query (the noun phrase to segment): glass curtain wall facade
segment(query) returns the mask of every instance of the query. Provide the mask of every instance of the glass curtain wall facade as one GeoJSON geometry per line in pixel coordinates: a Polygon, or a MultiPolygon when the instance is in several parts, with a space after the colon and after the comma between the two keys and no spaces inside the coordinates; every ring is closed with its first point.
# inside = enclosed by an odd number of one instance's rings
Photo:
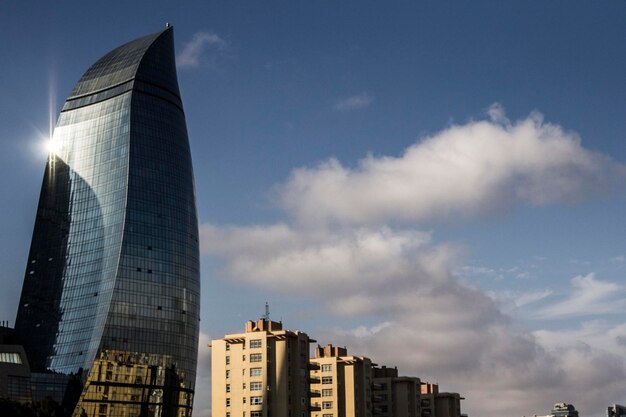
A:
{"type": "Polygon", "coordinates": [[[198,229],[191,159],[184,114],[176,76],[172,27],[133,41],[108,53],[87,70],[65,102],[51,141],[52,151],[46,166],[16,324],[16,333],[26,350],[33,373],[33,395],[51,385],[55,386],[56,400],[62,403],[68,414],[78,417],[190,416],[193,402],[199,330],[199,272],[198,229]]]}

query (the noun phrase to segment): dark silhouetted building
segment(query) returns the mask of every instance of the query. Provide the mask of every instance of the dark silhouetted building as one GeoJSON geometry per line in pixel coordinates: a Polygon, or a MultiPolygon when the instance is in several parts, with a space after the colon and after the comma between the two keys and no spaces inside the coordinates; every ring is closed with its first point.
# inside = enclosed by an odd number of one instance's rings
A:
{"type": "Polygon", "coordinates": [[[614,404],[613,406],[607,408],[607,417],[626,417],[626,407],[618,404],[614,404]]]}
{"type": "Polygon", "coordinates": [[[7,323],[3,321],[0,325],[0,398],[8,399],[22,403],[30,403],[32,400],[30,379],[31,375],[29,364],[23,347],[17,344],[14,334],[14,329],[10,328],[7,323]]]}

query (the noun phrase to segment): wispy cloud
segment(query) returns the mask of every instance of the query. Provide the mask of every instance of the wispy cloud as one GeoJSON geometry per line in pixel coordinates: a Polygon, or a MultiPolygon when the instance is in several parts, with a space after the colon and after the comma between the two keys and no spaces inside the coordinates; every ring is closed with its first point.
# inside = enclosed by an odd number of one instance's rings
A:
{"type": "Polygon", "coordinates": [[[489,295],[496,301],[501,304],[502,308],[506,311],[512,311],[537,302],[542,300],[552,295],[553,291],[549,289],[543,289],[541,290],[517,291],[505,290],[488,292],[489,295]]]}
{"type": "Polygon", "coordinates": [[[626,292],[624,287],[615,283],[596,279],[594,273],[583,276],[577,276],[571,279],[571,290],[565,299],[538,310],[535,314],[536,318],[547,319],[556,319],[560,318],[592,316],[608,314],[621,314],[626,312],[626,292]]]}
{"type": "Polygon", "coordinates": [[[368,94],[369,93],[364,92],[360,93],[360,94],[340,99],[335,102],[334,108],[339,111],[347,111],[361,109],[365,108],[371,105],[374,100],[375,99],[368,94]]]}
{"type": "Polygon", "coordinates": [[[211,64],[214,60],[208,54],[223,50],[228,46],[228,43],[218,35],[212,32],[201,31],[196,33],[190,41],[184,44],[182,51],[177,55],[177,65],[181,68],[194,68],[199,66],[203,63],[211,64]]]}

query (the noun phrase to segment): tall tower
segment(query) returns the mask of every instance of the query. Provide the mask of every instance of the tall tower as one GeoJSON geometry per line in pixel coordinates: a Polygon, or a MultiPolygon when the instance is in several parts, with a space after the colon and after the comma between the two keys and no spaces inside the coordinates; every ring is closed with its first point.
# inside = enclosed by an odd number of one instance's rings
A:
{"type": "Polygon", "coordinates": [[[56,387],[57,398],[73,416],[191,416],[197,357],[200,296],[198,234],[192,167],[184,114],[178,86],[174,56],[173,29],[169,25],[165,30],[130,42],[106,54],[86,71],[64,104],[51,141],[53,148],[46,166],[16,323],[16,332],[27,353],[33,373],[33,396],[39,384],[56,387]]]}

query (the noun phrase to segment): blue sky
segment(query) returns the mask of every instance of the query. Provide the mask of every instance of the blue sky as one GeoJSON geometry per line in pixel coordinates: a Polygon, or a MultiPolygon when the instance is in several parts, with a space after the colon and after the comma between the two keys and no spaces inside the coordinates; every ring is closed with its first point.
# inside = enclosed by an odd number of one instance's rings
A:
{"type": "MultiPolygon", "coordinates": [[[[30,240],[46,154],[42,147],[52,109],[55,118],[71,87],[97,58],[124,42],[161,29],[167,21],[174,25],[180,81],[192,149],[202,235],[203,308],[202,323],[203,341],[242,329],[243,321],[258,317],[269,300],[274,320],[282,318],[287,328],[306,330],[322,343],[347,344],[351,351],[463,393],[469,415],[543,414],[557,401],[573,402],[585,415],[600,416],[611,402],[625,402],[626,355],[625,221],[626,117],[625,1],[524,1],[495,2],[253,1],[191,2],[0,2],[0,88],[0,155],[1,223],[0,236],[1,318],[13,322],[30,240]]],[[[199,387],[208,391],[208,354],[202,351],[199,387]]],[[[198,403],[196,416],[208,416],[209,401],[205,395],[198,403]]]]}

